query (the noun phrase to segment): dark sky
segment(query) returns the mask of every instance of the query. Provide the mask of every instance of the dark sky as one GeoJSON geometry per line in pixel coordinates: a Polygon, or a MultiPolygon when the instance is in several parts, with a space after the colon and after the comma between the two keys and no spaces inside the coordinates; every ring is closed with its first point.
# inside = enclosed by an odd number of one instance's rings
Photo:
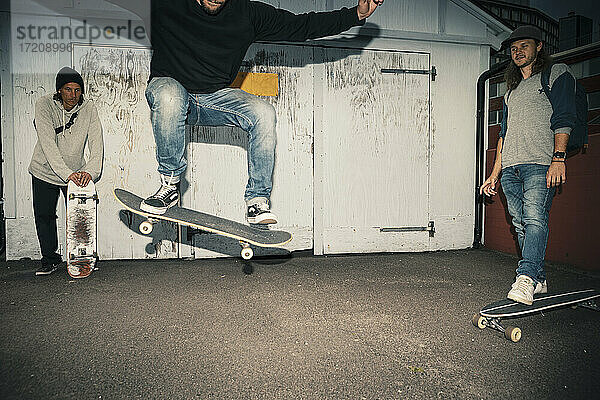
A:
{"type": "Polygon", "coordinates": [[[600,3],[596,0],[531,0],[531,7],[539,9],[557,20],[561,17],[567,16],[570,11],[573,11],[577,14],[583,15],[594,20],[594,24],[596,29],[598,24],[600,21],[600,3]]]}

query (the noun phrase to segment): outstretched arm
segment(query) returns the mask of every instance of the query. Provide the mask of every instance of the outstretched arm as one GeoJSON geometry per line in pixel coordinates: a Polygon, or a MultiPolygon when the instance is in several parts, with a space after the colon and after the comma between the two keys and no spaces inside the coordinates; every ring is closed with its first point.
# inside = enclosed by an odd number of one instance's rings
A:
{"type": "Polygon", "coordinates": [[[355,26],[364,25],[365,19],[370,16],[384,0],[359,0],[358,6],[349,9],[345,7],[341,9],[327,12],[311,12],[303,14],[294,14],[288,11],[276,8],[267,4],[254,1],[250,3],[250,11],[255,33],[255,40],[296,41],[302,41],[335,35],[343,32],[355,26]]]}

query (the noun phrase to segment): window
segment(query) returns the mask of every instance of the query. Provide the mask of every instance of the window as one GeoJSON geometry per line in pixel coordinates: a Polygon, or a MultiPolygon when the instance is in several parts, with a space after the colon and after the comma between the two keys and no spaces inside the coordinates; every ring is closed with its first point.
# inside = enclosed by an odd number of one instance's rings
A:
{"type": "Polygon", "coordinates": [[[506,83],[504,82],[500,82],[498,83],[490,83],[489,86],[489,98],[501,97],[502,96],[506,93],[506,83]]]}
{"type": "Polygon", "coordinates": [[[490,111],[488,117],[488,126],[500,124],[502,121],[503,114],[502,110],[497,110],[499,111],[490,111]]]}
{"type": "Polygon", "coordinates": [[[497,84],[493,83],[492,82],[489,86],[489,98],[493,98],[497,97],[497,84]]]}
{"type": "Polygon", "coordinates": [[[600,74],[600,57],[597,57],[586,61],[589,63],[588,76],[590,76],[600,74]]]}
{"type": "Polygon", "coordinates": [[[596,92],[590,93],[587,94],[588,100],[588,110],[591,110],[600,109],[600,91],[596,92]]]}
{"type": "Polygon", "coordinates": [[[576,63],[569,65],[569,67],[573,73],[574,76],[578,79],[600,74],[600,56],[592,59],[586,60],[576,63]]]}
{"type": "Polygon", "coordinates": [[[497,92],[497,96],[504,96],[507,90],[506,82],[501,82],[496,85],[498,85],[497,92]]]}

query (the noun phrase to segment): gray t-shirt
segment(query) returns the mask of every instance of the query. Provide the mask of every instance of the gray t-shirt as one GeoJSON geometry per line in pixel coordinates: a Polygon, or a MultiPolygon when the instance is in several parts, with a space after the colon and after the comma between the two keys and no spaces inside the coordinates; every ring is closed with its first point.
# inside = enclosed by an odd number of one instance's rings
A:
{"type": "MultiPolygon", "coordinates": [[[[541,72],[521,81],[516,89],[512,90],[508,99],[508,117],[506,134],[504,138],[502,153],[502,168],[522,164],[531,164],[550,165],[554,151],[554,133],[550,127],[550,120],[553,112],[551,104],[541,86],[541,72]]],[[[556,64],[552,66],[549,82],[551,88],[556,78],[565,72],[571,73],[566,64],[556,64]]]]}

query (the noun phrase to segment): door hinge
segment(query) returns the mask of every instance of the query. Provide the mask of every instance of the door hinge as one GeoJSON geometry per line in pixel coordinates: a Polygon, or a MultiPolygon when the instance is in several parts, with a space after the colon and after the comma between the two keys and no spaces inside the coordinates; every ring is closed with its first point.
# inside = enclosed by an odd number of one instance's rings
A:
{"type": "Polygon", "coordinates": [[[437,75],[437,71],[435,66],[432,66],[430,70],[403,69],[402,68],[396,69],[381,69],[381,73],[396,74],[417,74],[430,75],[433,82],[435,79],[437,75]]]}

